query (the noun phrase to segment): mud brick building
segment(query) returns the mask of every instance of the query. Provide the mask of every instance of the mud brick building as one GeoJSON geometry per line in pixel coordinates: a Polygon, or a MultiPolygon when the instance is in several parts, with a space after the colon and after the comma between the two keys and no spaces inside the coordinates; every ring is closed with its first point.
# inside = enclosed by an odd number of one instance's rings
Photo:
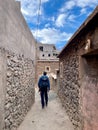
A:
{"type": "Polygon", "coordinates": [[[35,82],[35,56],[36,50],[35,48],[36,44],[31,32],[30,31],[23,16],[21,12],[20,5],[20,3],[15,1],[16,0],[0,0],[0,130],[15,130],[23,120],[25,116],[30,109],[34,102],[35,98],[35,92],[34,88],[35,82]]]}
{"type": "MultiPolygon", "coordinates": [[[[59,68],[59,59],[57,57],[59,53],[59,52],[56,48],[54,44],[46,44],[38,43],[37,46],[37,60],[36,75],[36,81],[38,82],[39,77],[43,74],[43,71],[46,71],[50,79],[51,83],[51,89],[53,86],[54,81],[55,83],[56,77],[56,72],[59,68]]],[[[54,87],[56,87],[55,85],[54,87]]]]}
{"type": "Polygon", "coordinates": [[[58,93],[61,100],[74,126],[75,130],[98,130],[98,6],[97,6],[93,13],[88,17],[80,27],[74,34],[68,42],[66,46],[63,48],[58,57],[60,58],[60,70],[59,89],[58,93]]]}

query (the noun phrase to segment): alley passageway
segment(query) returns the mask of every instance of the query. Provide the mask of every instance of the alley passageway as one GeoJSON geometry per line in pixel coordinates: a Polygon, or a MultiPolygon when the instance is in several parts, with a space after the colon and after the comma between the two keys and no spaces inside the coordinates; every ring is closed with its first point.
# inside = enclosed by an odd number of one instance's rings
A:
{"type": "Polygon", "coordinates": [[[30,111],[28,113],[24,120],[18,129],[19,130],[73,130],[73,128],[71,122],[70,122],[68,117],[64,109],[65,108],[62,108],[61,104],[56,94],[57,93],[55,93],[51,90],[49,93],[49,102],[48,107],[47,107],[43,109],[41,108],[40,101],[40,96],[37,89],[36,88],[35,103],[32,107],[30,111]]]}

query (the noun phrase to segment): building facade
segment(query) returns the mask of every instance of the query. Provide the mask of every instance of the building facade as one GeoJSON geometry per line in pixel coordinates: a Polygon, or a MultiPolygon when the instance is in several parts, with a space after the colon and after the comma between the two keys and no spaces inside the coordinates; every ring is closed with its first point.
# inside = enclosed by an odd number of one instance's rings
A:
{"type": "Polygon", "coordinates": [[[40,60],[54,60],[57,59],[55,60],[59,59],[57,57],[59,53],[59,52],[56,48],[54,44],[46,44],[38,43],[37,46],[37,59],[40,60]]]}
{"type": "Polygon", "coordinates": [[[98,17],[98,6],[94,11],[86,20],[75,33],[68,42],[66,46],[63,48],[58,57],[60,58],[60,62],[59,89],[58,93],[61,100],[74,126],[75,130],[98,130],[98,25],[97,21],[98,17]]]}
{"type": "MultiPolygon", "coordinates": [[[[54,44],[46,44],[38,43],[37,46],[37,61],[36,76],[36,81],[38,82],[39,77],[43,74],[43,71],[46,71],[50,79],[51,83],[51,88],[53,88],[53,82],[55,82],[56,78],[56,72],[59,68],[59,59],[57,57],[59,53],[59,52],[56,48],[54,44]]],[[[54,87],[56,87],[55,85],[54,87]]]]}

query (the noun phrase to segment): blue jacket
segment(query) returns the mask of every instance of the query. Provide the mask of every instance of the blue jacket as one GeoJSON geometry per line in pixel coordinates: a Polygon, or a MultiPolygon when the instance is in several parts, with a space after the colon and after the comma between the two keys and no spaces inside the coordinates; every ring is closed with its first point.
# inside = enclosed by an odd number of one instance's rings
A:
{"type": "Polygon", "coordinates": [[[47,83],[47,85],[46,85],[49,91],[50,89],[50,82],[48,76],[44,75],[42,76],[41,76],[38,82],[38,84],[39,90],[42,86],[43,88],[43,82],[46,81],[47,83]]]}

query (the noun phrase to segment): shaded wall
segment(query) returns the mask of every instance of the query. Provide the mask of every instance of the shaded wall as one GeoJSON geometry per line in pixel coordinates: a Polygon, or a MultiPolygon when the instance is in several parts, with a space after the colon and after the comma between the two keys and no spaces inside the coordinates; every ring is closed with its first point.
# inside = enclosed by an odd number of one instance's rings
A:
{"type": "Polygon", "coordinates": [[[26,114],[30,109],[33,103],[34,103],[35,95],[34,89],[35,83],[35,65],[36,61],[35,57],[36,49],[35,49],[36,44],[31,32],[27,25],[25,20],[21,13],[20,8],[20,4],[18,3],[14,0],[0,0],[0,64],[0,114],[0,130],[4,129],[5,130],[12,130],[17,128],[24,118],[26,114]]]}
{"type": "Polygon", "coordinates": [[[85,76],[83,76],[81,89],[82,89],[81,92],[82,96],[81,94],[82,109],[84,121],[83,122],[83,130],[97,130],[98,128],[98,55],[92,55],[88,56],[84,58],[83,59],[84,65],[84,69],[83,67],[85,74],[85,76]]]}

